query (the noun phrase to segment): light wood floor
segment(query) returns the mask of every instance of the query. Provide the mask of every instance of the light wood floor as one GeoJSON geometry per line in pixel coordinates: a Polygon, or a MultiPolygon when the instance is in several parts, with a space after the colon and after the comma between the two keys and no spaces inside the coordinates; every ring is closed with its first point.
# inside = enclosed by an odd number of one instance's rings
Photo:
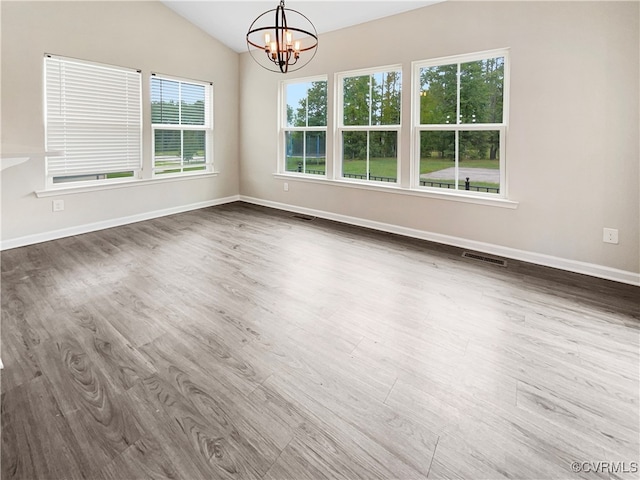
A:
{"type": "Polygon", "coordinates": [[[639,288],[510,261],[507,269],[461,258],[459,250],[319,220],[305,221],[288,213],[235,203],[2,252],[2,479],[61,479],[65,478],[304,479],[534,478],[539,479],[638,478],[637,472],[571,472],[571,462],[624,462],[628,471],[639,458],[639,288]]]}

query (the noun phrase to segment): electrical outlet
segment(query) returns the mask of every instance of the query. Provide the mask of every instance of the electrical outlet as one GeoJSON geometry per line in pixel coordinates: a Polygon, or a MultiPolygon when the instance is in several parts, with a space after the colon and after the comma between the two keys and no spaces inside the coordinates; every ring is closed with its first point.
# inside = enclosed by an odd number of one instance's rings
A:
{"type": "Polygon", "coordinates": [[[285,192],[288,192],[289,191],[289,187],[288,183],[285,182],[283,186],[285,192]]]}
{"type": "Polygon", "coordinates": [[[607,243],[618,244],[619,242],[619,233],[617,229],[608,228],[604,228],[603,231],[603,242],[607,243]]]}
{"type": "Polygon", "coordinates": [[[53,200],[52,205],[52,209],[54,212],[63,211],[64,209],[64,200],[53,200]]]}

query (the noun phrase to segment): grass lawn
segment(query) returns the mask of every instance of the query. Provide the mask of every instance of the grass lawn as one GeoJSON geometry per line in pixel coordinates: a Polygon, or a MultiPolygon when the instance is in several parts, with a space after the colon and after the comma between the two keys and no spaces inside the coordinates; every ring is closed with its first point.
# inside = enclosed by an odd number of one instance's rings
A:
{"type": "MultiPolygon", "coordinates": [[[[372,175],[385,177],[396,178],[397,174],[397,166],[395,158],[376,158],[370,160],[370,169],[372,175]]],[[[366,160],[345,160],[343,167],[343,172],[350,174],[357,174],[366,175],[366,160]]],[[[325,171],[325,157],[320,158],[308,158],[306,165],[307,170],[325,171]]],[[[298,163],[302,161],[302,157],[288,157],[286,171],[297,171],[298,163]]]]}
{"type": "MultiPolygon", "coordinates": [[[[422,158],[420,162],[420,173],[425,174],[448,168],[453,167],[455,164],[453,159],[430,158],[422,158]]],[[[499,160],[463,160],[459,162],[459,168],[476,168],[499,169],[499,160]]]]}
{"type": "Polygon", "coordinates": [[[123,178],[130,177],[134,176],[132,171],[127,171],[129,172],[115,172],[106,174],[106,178],[110,179],[113,178],[123,178]]]}
{"type": "MultiPolygon", "coordinates": [[[[372,158],[369,163],[371,175],[382,177],[397,178],[397,162],[396,158],[372,158]]],[[[343,173],[366,175],[366,160],[345,160],[343,164],[343,173]]]]}

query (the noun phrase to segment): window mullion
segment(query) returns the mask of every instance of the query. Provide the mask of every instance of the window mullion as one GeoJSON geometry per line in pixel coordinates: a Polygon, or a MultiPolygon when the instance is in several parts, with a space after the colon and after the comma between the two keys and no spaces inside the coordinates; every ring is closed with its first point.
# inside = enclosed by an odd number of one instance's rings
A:
{"type": "Polygon", "coordinates": [[[152,128],[158,130],[181,130],[204,131],[209,131],[212,129],[205,126],[199,125],[193,125],[185,124],[187,125],[169,124],[151,124],[152,128]]]}
{"type": "Polygon", "coordinates": [[[307,148],[306,144],[307,138],[307,133],[305,130],[303,133],[303,141],[302,162],[302,173],[306,173],[306,156],[307,148]]]}
{"type": "Polygon", "coordinates": [[[304,131],[326,131],[328,127],[324,126],[316,127],[310,126],[312,127],[285,127],[284,126],[283,131],[287,132],[304,131]]]}
{"type": "Polygon", "coordinates": [[[455,130],[454,149],[455,168],[454,171],[454,180],[455,190],[458,190],[459,182],[459,135],[460,131],[457,129],[455,130]]]}
{"type": "Polygon", "coordinates": [[[306,166],[307,142],[307,129],[309,126],[309,97],[308,92],[305,96],[305,129],[302,134],[303,136],[303,140],[302,163],[302,173],[306,173],[307,170],[306,166]]]}
{"type": "Polygon", "coordinates": [[[368,104],[369,108],[369,114],[368,123],[370,127],[372,124],[372,109],[373,99],[372,97],[373,75],[369,75],[369,100],[368,104]]]}
{"type": "Polygon", "coordinates": [[[182,125],[182,83],[178,81],[178,122],[176,122],[180,125],[182,125]]]}
{"type": "MultiPolygon", "coordinates": [[[[457,62],[456,73],[456,125],[460,125],[462,121],[460,105],[461,81],[461,63],[457,62]]],[[[454,190],[459,190],[459,179],[460,175],[459,168],[459,135],[460,131],[457,127],[455,131],[454,150],[455,165],[454,174],[454,190]]]]}
{"type": "Polygon", "coordinates": [[[460,63],[457,64],[456,83],[456,124],[461,124],[460,98],[461,75],[460,63]]]}
{"type": "Polygon", "coordinates": [[[180,158],[181,172],[184,167],[184,130],[180,130],[180,144],[181,142],[180,149],[180,158]]]}
{"type": "Polygon", "coordinates": [[[371,179],[370,178],[370,130],[367,130],[367,146],[366,150],[367,154],[366,161],[366,172],[367,180],[371,179]]]}

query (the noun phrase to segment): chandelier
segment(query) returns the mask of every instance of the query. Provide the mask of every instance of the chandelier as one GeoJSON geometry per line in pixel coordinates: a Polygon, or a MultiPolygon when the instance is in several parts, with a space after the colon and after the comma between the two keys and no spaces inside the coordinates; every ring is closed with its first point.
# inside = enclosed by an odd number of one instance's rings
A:
{"type": "Polygon", "coordinates": [[[285,7],[284,0],[281,0],[277,8],[266,11],[255,19],[249,28],[246,38],[248,50],[254,60],[260,65],[268,70],[284,73],[292,72],[298,70],[307,64],[314,57],[317,50],[318,40],[317,32],[312,22],[304,15],[297,11],[285,7]],[[275,11],[275,19],[273,23],[269,23],[270,15],[275,11]]]}

